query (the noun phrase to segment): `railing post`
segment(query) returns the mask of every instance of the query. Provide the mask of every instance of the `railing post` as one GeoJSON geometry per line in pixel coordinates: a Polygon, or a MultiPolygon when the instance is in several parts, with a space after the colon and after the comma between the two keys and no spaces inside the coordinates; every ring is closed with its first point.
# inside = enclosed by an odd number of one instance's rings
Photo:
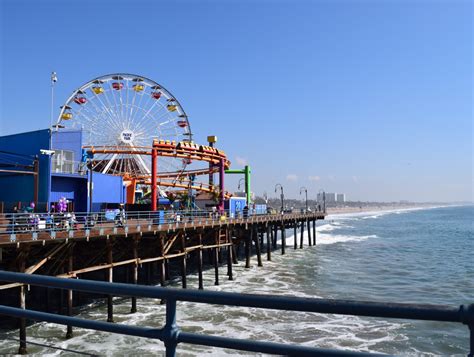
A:
{"type": "Polygon", "coordinates": [[[462,305],[460,311],[462,313],[461,320],[463,323],[467,325],[470,331],[470,351],[468,355],[468,357],[474,357],[474,304],[471,304],[465,308],[462,305]]]}
{"type": "Polygon", "coordinates": [[[168,298],[166,301],[166,323],[163,329],[164,334],[165,332],[164,342],[166,349],[166,357],[176,357],[177,338],[179,333],[179,329],[176,323],[176,300],[168,298]]]}
{"type": "Polygon", "coordinates": [[[470,352],[468,356],[469,357],[474,357],[474,324],[470,324],[469,326],[470,332],[470,352]]]}

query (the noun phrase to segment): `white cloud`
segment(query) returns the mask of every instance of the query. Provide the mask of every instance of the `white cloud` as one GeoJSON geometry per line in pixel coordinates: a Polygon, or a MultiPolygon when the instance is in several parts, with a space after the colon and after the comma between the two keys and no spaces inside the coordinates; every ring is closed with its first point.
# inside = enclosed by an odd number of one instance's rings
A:
{"type": "Polygon", "coordinates": [[[240,166],[244,166],[248,165],[248,163],[247,159],[237,156],[236,157],[236,163],[240,166]]]}
{"type": "Polygon", "coordinates": [[[310,176],[309,175],[308,180],[311,181],[315,182],[320,180],[320,177],[318,176],[310,176]]]}
{"type": "Polygon", "coordinates": [[[294,182],[298,180],[298,176],[294,174],[288,174],[286,178],[287,181],[291,181],[294,182]]]}

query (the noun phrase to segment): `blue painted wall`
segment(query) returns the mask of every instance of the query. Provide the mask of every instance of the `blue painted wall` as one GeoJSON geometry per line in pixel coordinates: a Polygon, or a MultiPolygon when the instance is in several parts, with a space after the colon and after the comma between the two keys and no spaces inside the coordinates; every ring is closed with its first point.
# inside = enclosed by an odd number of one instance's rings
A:
{"type": "Polygon", "coordinates": [[[124,203],[124,195],[123,182],[122,177],[118,176],[113,176],[94,172],[93,175],[93,211],[99,211],[104,203],[124,203]]]}
{"type": "Polygon", "coordinates": [[[88,203],[87,198],[87,177],[74,177],[66,175],[52,175],[52,180],[50,202],[57,202],[63,197],[73,202],[74,206],[74,211],[79,212],[86,212],[88,203]]]}
{"type": "Polygon", "coordinates": [[[74,161],[81,161],[82,153],[82,130],[68,130],[64,131],[57,132],[53,131],[52,142],[52,149],[62,150],[66,150],[74,152],[74,161]]]}
{"type": "MultiPolygon", "coordinates": [[[[47,202],[49,193],[50,181],[50,156],[40,154],[40,149],[49,149],[49,144],[50,138],[48,129],[17,134],[0,137],[0,150],[21,154],[30,155],[37,155],[39,159],[39,191],[38,196],[39,202],[47,202]]],[[[15,201],[32,201],[34,193],[33,180],[33,176],[18,176],[20,175],[8,176],[2,175],[0,178],[0,201],[12,202],[15,201]]]]}
{"type": "Polygon", "coordinates": [[[235,215],[241,213],[246,205],[246,198],[234,197],[232,197],[224,202],[224,206],[225,210],[229,210],[231,217],[235,217],[235,215]]]}

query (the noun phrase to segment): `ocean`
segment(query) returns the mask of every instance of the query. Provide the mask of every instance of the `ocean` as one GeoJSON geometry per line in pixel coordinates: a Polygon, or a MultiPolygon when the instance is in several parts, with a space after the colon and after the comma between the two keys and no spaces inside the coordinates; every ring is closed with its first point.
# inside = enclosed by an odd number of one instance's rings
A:
{"type": "MultiPolygon", "coordinates": [[[[242,261],[234,268],[234,281],[225,280],[226,267],[222,268],[221,286],[214,286],[214,273],[212,269],[204,272],[204,289],[236,292],[389,302],[445,304],[452,306],[474,303],[474,206],[447,207],[350,214],[328,216],[325,221],[317,222],[317,246],[293,250],[293,230],[287,230],[287,254],[282,256],[277,250],[273,253],[271,262],[263,261],[263,267],[257,267],[256,257],[252,257],[252,267],[246,270],[242,261]]],[[[247,338],[320,347],[416,356],[452,355],[467,356],[469,344],[467,327],[460,324],[428,322],[277,311],[250,308],[222,307],[191,303],[178,303],[178,324],[187,331],[241,338],[247,338]]],[[[74,329],[74,338],[64,341],[65,327],[46,323],[39,323],[27,328],[28,340],[36,343],[52,345],[66,349],[108,356],[155,356],[163,353],[163,344],[158,341],[78,329],[74,329]]],[[[142,326],[161,327],[164,323],[164,306],[157,300],[141,298],[138,302],[138,313],[130,314],[130,300],[116,299],[114,309],[116,322],[142,326]]],[[[187,345],[178,347],[178,356],[235,356],[256,354],[187,345]]],[[[1,334],[0,354],[15,354],[19,343],[9,339],[18,337],[16,330],[1,334]]],[[[73,352],[58,351],[50,348],[28,345],[30,354],[76,356],[73,352]]],[[[102,305],[93,306],[81,313],[81,317],[106,320],[106,307],[102,305]]],[[[197,287],[197,277],[191,274],[188,278],[188,287],[197,287]]],[[[177,281],[173,285],[179,287],[181,282],[177,281]]]]}

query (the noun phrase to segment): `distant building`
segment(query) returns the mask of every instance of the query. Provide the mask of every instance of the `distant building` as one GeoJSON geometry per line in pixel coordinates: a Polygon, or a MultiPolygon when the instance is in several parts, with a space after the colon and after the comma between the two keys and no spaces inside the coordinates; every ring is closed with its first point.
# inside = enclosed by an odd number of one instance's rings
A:
{"type": "Polygon", "coordinates": [[[330,203],[332,202],[336,202],[336,200],[337,194],[335,193],[325,193],[325,196],[326,202],[330,203]]]}
{"type": "Polygon", "coordinates": [[[319,193],[317,194],[317,198],[318,202],[322,202],[325,198],[326,203],[333,203],[338,202],[336,203],[341,203],[345,202],[345,194],[341,194],[335,193],[325,192],[327,193],[319,193]]]}

